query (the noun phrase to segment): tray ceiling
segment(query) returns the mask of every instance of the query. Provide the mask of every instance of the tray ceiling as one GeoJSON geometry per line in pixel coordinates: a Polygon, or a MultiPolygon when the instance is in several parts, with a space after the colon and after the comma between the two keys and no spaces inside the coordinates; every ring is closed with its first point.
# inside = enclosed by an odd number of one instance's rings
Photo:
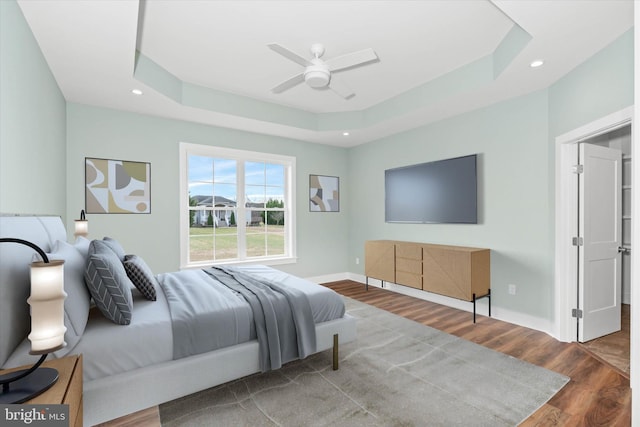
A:
{"type": "Polygon", "coordinates": [[[507,99],[545,88],[633,26],[633,2],[629,0],[486,1],[482,0],[378,1],[255,1],[19,0],[20,6],[67,101],[93,105],[346,147],[357,145],[507,99]],[[338,73],[341,81],[357,94],[347,101],[329,90],[317,90],[302,84],[276,95],[270,89],[300,71],[302,67],[267,48],[268,43],[277,43],[311,59],[310,45],[321,42],[326,48],[323,60],[369,47],[376,51],[379,62],[338,73]],[[544,59],[544,66],[535,69],[528,66],[533,59],[544,59]],[[135,97],[130,90],[138,87],[144,94],[135,97]]]}

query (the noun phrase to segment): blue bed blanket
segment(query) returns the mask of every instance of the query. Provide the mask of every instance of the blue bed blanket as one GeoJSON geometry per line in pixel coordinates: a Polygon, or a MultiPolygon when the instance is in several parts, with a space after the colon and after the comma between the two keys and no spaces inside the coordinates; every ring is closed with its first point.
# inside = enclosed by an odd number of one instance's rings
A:
{"type": "Polygon", "coordinates": [[[305,293],[300,290],[234,267],[225,266],[201,270],[189,270],[159,275],[159,282],[168,302],[172,321],[174,359],[206,352],[256,339],[259,343],[260,367],[263,372],[281,367],[284,363],[313,354],[316,350],[315,326],[310,303],[305,293]]]}
{"type": "Polygon", "coordinates": [[[160,286],[166,297],[169,308],[173,338],[173,358],[178,359],[250,341],[256,337],[252,312],[244,298],[200,270],[185,270],[157,275],[160,286]]]}

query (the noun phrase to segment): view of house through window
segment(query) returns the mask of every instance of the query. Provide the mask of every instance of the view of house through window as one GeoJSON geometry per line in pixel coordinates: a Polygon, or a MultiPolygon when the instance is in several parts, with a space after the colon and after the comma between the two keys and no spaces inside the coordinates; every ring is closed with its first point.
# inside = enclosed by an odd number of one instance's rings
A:
{"type": "Polygon", "coordinates": [[[273,259],[291,257],[292,240],[291,213],[291,176],[293,169],[293,158],[252,152],[188,144],[184,144],[183,160],[187,176],[186,185],[188,206],[184,206],[188,212],[187,265],[197,265],[224,262],[273,259]]]}

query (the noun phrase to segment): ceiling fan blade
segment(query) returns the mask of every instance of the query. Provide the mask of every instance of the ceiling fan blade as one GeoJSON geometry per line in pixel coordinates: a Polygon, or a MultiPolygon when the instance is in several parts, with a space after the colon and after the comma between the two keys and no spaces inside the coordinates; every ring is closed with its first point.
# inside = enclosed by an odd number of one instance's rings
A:
{"type": "Polygon", "coordinates": [[[359,51],[339,56],[326,61],[325,62],[331,72],[339,71],[379,61],[379,58],[373,49],[370,48],[359,51]]]}
{"type": "Polygon", "coordinates": [[[282,46],[278,44],[274,43],[267,44],[267,46],[274,51],[291,60],[303,66],[309,66],[314,64],[309,60],[282,46]]]}
{"type": "Polygon", "coordinates": [[[303,82],[304,82],[304,74],[300,73],[292,77],[281,83],[275,87],[271,91],[274,93],[280,93],[289,89],[303,82]]]}
{"type": "Polygon", "coordinates": [[[345,85],[339,81],[336,77],[332,75],[329,84],[329,88],[342,97],[347,100],[355,96],[355,93],[345,85]]]}

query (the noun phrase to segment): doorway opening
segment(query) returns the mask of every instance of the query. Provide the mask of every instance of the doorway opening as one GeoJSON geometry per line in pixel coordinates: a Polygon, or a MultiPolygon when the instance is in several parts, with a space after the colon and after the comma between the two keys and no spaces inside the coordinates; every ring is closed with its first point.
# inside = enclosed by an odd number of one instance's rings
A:
{"type": "Polygon", "coordinates": [[[631,125],[627,124],[621,128],[581,141],[581,143],[617,150],[621,153],[621,172],[622,184],[618,196],[621,200],[621,210],[618,214],[618,223],[621,230],[620,245],[618,249],[619,254],[618,258],[621,265],[620,280],[621,284],[620,291],[620,323],[619,330],[590,339],[581,339],[579,334],[578,339],[586,349],[596,356],[614,366],[628,377],[630,373],[630,315],[631,293],[630,264],[631,242],[631,223],[632,219],[631,204],[631,167],[632,163],[631,146],[631,125]]]}
{"type": "Polygon", "coordinates": [[[563,341],[579,341],[577,331],[580,320],[580,303],[578,282],[581,271],[579,253],[575,238],[579,238],[579,184],[575,174],[580,144],[596,145],[620,150],[622,154],[622,188],[620,196],[622,203],[620,211],[622,235],[620,240],[622,289],[619,296],[623,305],[621,306],[622,326],[622,331],[589,342],[583,345],[596,349],[595,355],[617,367],[628,375],[630,370],[629,359],[630,338],[629,329],[631,302],[631,203],[632,134],[631,123],[634,108],[630,107],[556,138],[556,278],[555,289],[556,337],[563,341]]]}

